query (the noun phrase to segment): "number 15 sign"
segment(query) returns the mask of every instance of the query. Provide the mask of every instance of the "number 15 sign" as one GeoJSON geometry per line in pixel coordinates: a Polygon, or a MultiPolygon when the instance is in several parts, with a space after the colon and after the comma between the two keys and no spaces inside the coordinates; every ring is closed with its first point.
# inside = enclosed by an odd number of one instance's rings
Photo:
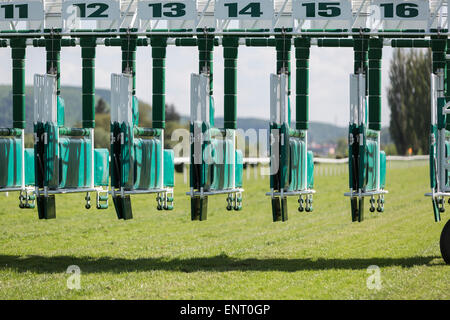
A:
{"type": "Polygon", "coordinates": [[[332,19],[339,20],[349,20],[352,16],[351,1],[347,0],[335,1],[325,1],[303,0],[293,0],[293,15],[294,19],[305,20],[328,20],[332,19]]]}

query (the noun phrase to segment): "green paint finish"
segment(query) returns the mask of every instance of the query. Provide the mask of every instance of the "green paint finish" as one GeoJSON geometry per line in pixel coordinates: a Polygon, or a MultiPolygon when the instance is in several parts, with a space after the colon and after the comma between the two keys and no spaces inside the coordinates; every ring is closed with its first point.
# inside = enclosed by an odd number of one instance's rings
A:
{"type": "Polygon", "coordinates": [[[152,47],[152,58],[153,62],[152,83],[153,87],[152,102],[152,127],[155,128],[165,129],[165,65],[167,42],[167,37],[162,37],[154,36],[150,38],[150,43],[152,47]]]}
{"type": "Polygon", "coordinates": [[[94,166],[95,170],[94,175],[94,186],[101,186],[108,187],[109,183],[109,153],[108,149],[94,149],[94,166]]]}
{"type": "Polygon", "coordinates": [[[25,108],[25,69],[26,47],[26,38],[19,37],[21,38],[11,38],[10,41],[12,61],[12,83],[13,105],[13,127],[15,128],[24,129],[26,125],[25,108]]]}
{"type": "Polygon", "coordinates": [[[135,35],[120,36],[120,44],[122,52],[122,73],[131,74],[133,78],[132,90],[132,94],[135,95],[136,85],[136,60],[137,40],[137,36],[135,35]]]}
{"type": "Polygon", "coordinates": [[[65,122],[65,105],[64,100],[59,94],[57,97],[57,118],[58,126],[64,126],[65,122]]]}
{"type": "Polygon", "coordinates": [[[46,51],[46,73],[56,75],[57,81],[57,95],[60,95],[60,56],[62,41],[60,36],[52,36],[48,37],[45,37],[44,43],[46,51]]]}
{"type": "Polygon", "coordinates": [[[437,159],[437,148],[436,143],[438,139],[438,130],[436,125],[431,125],[430,131],[429,156],[430,183],[430,187],[433,189],[437,188],[436,187],[436,179],[437,159]]]}
{"type": "Polygon", "coordinates": [[[301,130],[307,130],[309,125],[309,68],[310,46],[310,38],[296,38],[294,41],[295,50],[296,66],[296,129],[301,130]]]}
{"type": "Polygon", "coordinates": [[[133,176],[134,182],[133,180],[134,185],[133,189],[142,190],[154,189],[161,185],[161,181],[160,179],[162,166],[161,165],[161,143],[159,139],[147,139],[135,138],[133,143],[134,153],[133,176]]]}
{"type": "Polygon", "coordinates": [[[308,189],[312,189],[314,186],[314,155],[312,151],[308,151],[307,156],[307,187],[308,189]]]}
{"type": "Polygon", "coordinates": [[[223,37],[224,55],[224,127],[228,129],[236,129],[237,117],[237,60],[238,54],[239,38],[235,37],[223,37]]]}
{"type": "Polygon", "coordinates": [[[382,39],[369,39],[369,48],[368,57],[369,61],[368,68],[368,91],[369,129],[381,131],[381,110],[382,106],[381,91],[381,66],[382,50],[383,44],[382,39]]]}
{"type": "Polygon", "coordinates": [[[22,156],[22,146],[20,138],[8,138],[0,138],[0,188],[11,187],[17,187],[21,186],[22,178],[22,165],[23,161],[22,156]]]}
{"type": "Polygon", "coordinates": [[[307,162],[303,161],[307,158],[307,148],[306,143],[304,139],[294,138],[290,138],[289,141],[290,152],[289,153],[290,158],[289,159],[289,191],[297,191],[306,189],[307,185],[307,162]]]}
{"type": "Polygon", "coordinates": [[[83,128],[95,128],[95,65],[96,43],[96,37],[84,36],[80,37],[80,41],[82,61],[82,95],[83,93],[82,102],[82,124],[83,128]]]}
{"type": "Polygon", "coordinates": [[[92,162],[91,151],[92,146],[90,138],[79,138],[59,137],[59,188],[71,188],[90,187],[91,183],[91,176],[92,170],[91,166],[92,162]]]}
{"type": "Polygon", "coordinates": [[[164,150],[164,186],[167,187],[174,187],[174,181],[175,183],[174,174],[174,151],[172,150],[166,150],[168,149],[164,150]]]}
{"type": "Polygon", "coordinates": [[[241,150],[236,150],[235,153],[235,187],[240,188],[242,188],[243,184],[243,154],[241,150]]]}
{"type": "Polygon", "coordinates": [[[386,183],[386,155],[384,151],[380,151],[380,174],[379,172],[380,178],[380,187],[381,189],[385,189],[386,183]]]}
{"type": "Polygon", "coordinates": [[[213,55],[214,43],[215,41],[214,36],[206,35],[200,35],[197,39],[197,43],[199,54],[199,74],[205,73],[209,75],[210,89],[210,95],[213,95],[213,55]]]}
{"type": "Polygon", "coordinates": [[[35,184],[35,174],[34,149],[32,148],[26,148],[24,151],[25,181],[25,185],[27,186],[31,186],[35,184]]]}
{"type": "Polygon", "coordinates": [[[444,69],[445,75],[446,77],[446,59],[447,43],[447,39],[442,37],[434,36],[432,36],[431,45],[432,50],[433,68],[433,73],[438,73],[436,72],[440,69],[444,69]]]}

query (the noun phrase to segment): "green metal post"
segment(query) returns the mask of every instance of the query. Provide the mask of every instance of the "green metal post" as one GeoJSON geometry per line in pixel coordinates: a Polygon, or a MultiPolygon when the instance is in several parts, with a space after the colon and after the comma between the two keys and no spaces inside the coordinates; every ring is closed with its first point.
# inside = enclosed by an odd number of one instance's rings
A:
{"type": "MultiPolygon", "coordinates": [[[[433,73],[437,74],[439,70],[443,70],[444,84],[444,95],[447,99],[447,93],[449,88],[447,83],[448,79],[447,75],[448,69],[447,71],[446,53],[448,49],[447,46],[447,39],[441,36],[434,36],[431,41],[432,55],[433,73]]],[[[446,116],[445,125],[446,130],[450,130],[450,117],[446,116]]]]}
{"type": "Polygon", "coordinates": [[[214,36],[206,35],[199,35],[198,38],[197,44],[199,52],[199,74],[206,72],[209,76],[210,92],[211,97],[213,94],[213,58],[214,40],[214,36]]]}
{"type": "Polygon", "coordinates": [[[80,41],[82,60],[82,124],[83,128],[95,128],[95,67],[96,45],[96,38],[93,36],[84,36],[80,38],[80,41]]]}
{"type": "Polygon", "coordinates": [[[310,46],[310,38],[296,38],[294,41],[295,50],[296,66],[296,129],[301,130],[307,130],[309,126],[309,68],[310,46]]]}
{"type": "Polygon", "coordinates": [[[122,62],[122,73],[127,73],[132,75],[133,79],[132,90],[132,94],[135,95],[136,85],[136,61],[137,39],[136,35],[125,35],[121,37],[122,62]]]}
{"type": "Polygon", "coordinates": [[[237,117],[237,62],[239,42],[239,37],[223,37],[224,57],[224,128],[229,129],[236,129],[237,117]]]}
{"type": "Polygon", "coordinates": [[[154,128],[165,129],[165,64],[167,41],[167,37],[155,36],[151,36],[150,43],[152,47],[153,70],[152,77],[153,86],[152,103],[152,127],[154,128]]]}
{"type": "Polygon", "coordinates": [[[368,57],[369,61],[368,72],[368,89],[369,129],[380,131],[381,129],[381,109],[382,105],[381,94],[381,68],[382,50],[383,44],[382,39],[376,39],[374,38],[369,40],[369,50],[368,57]]]}
{"type": "Polygon", "coordinates": [[[26,46],[26,38],[19,37],[10,39],[10,44],[12,51],[12,84],[13,106],[13,128],[24,129],[26,125],[25,106],[25,68],[26,46]]]}
{"type": "Polygon", "coordinates": [[[52,74],[56,75],[57,81],[57,95],[60,95],[60,63],[61,41],[61,36],[49,36],[45,38],[46,60],[46,71],[48,74],[52,74]]]}
{"type": "Polygon", "coordinates": [[[291,92],[291,64],[290,60],[291,48],[291,36],[279,35],[281,36],[275,36],[276,45],[275,45],[277,53],[277,67],[276,65],[277,74],[284,72],[288,75],[288,96],[291,92]]]}
{"type": "MultiPolygon", "coordinates": [[[[367,62],[368,58],[368,51],[369,39],[361,37],[355,37],[354,40],[354,73],[357,74],[362,73],[366,75],[367,75],[368,66],[367,62]]],[[[366,89],[367,91],[367,87],[366,85],[366,89]]],[[[367,76],[366,79],[367,81],[367,76]]]]}

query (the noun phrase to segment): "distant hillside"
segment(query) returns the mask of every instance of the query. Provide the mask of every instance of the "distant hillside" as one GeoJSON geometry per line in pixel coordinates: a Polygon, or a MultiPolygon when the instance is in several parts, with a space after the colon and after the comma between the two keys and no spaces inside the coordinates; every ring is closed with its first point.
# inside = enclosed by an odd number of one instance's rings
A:
{"type": "MultiPolygon", "coordinates": [[[[81,87],[64,86],[61,90],[61,94],[65,102],[65,124],[69,127],[81,122],[82,108],[81,109],[82,99],[81,87]]],[[[10,127],[12,124],[12,101],[11,86],[0,85],[0,127],[10,127]]],[[[26,111],[27,131],[32,131],[32,126],[34,113],[33,108],[33,86],[26,86],[26,111]]],[[[110,103],[110,91],[105,89],[96,89],[96,101],[102,97],[109,105],[110,103]]]]}
{"type": "MultiPolygon", "coordinates": [[[[320,144],[329,143],[336,143],[338,139],[342,138],[347,139],[347,128],[319,122],[311,122],[308,133],[309,141],[320,144]]],[[[65,102],[65,116],[66,126],[72,126],[81,122],[81,118],[82,110],[81,105],[82,101],[81,88],[79,87],[64,86],[61,90],[61,94],[65,102]]],[[[10,127],[12,123],[12,106],[11,86],[0,85],[0,127],[10,127]]],[[[238,118],[237,123],[238,128],[245,130],[252,129],[268,129],[268,120],[257,118],[238,118]]],[[[27,131],[32,131],[33,115],[33,90],[32,86],[26,86],[26,109],[27,131]]],[[[96,89],[96,100],[103,98],[110,105],[110,90],[104,89],[96,89]]],[[[383,145],[391,143],[391,140],[388,128],[382,128],[381,141],[383,145]]],[[[216,126],[223,127],[223,117],[216,117],[216,126]]],[[[181,122],[189,122],[189,116],[181,116],[181,122]]]]}

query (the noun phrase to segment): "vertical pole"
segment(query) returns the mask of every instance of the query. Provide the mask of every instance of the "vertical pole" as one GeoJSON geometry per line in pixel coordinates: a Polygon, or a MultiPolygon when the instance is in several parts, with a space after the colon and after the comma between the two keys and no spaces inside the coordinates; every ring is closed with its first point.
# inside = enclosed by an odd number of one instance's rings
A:
{"type": "Polygon", "coordinates": [[[151,36],[150,43],[152,47],[153,72],[152,75],[153,90],[152,97],[152,127],[155,128],[165,129],[165,64],[167,41],[167,37],[157,36],[151,36]]]}
{"type": "MultiPolygon", "coordinates": [[[[136,98],[135,100],[136,86],[136,61],[137,39],[137,35],[122,35],[120,41],[121,39],[122,63],[122,73],[126,74],[130,74],[132,77],[132,94],[133,98],[132,105],[132,114],[133,125],[138,126],[139,124],[139,107],[136,98]]],[[[121,31],[127,31],[127,29],[121,29],[121,31]]]]}
{"type": "Polygon", "coordinates": [[[46,74],[52,74],[56,75],[57,81],[57,95],[60,95],[60,63],[61,41],[61,36],[47,36],[45,38],[46,60],[46,74]]]}
{"type": "Polygon", "coordinates": [[[199,74],[206,72],[209,76],[210,96],[214,95],[213,94],[213,58],[214,40],[215,42],[214,36],[206,35],[199,35],[197,43],[199,52],[199,74]]]}
{"type": "Polygon", "coordinates": [[[310,47],[310,38],[297,38],[294,40],[296,64],[296,130],[307,130],[309,126],[309,69],[310,47]]]}
{"type": "Polygon", "coordinates": [[[354,73],[357,74],[362,73],[367,74],[368,67],[367,63],[368,57],[368,39],[363,37],[355,36],[354,41],[354,73]]]}
{"type": "Polygon", "coordinates": [[[13,106],[13,128],[24,129],[26,125],[25,108],[25,68],[26,46],[26,38],[19,37],[10,39],[10,44],[12,51],[12,84],[13,106]]]}
{"type": "Polygon", "coordinates": [[[275,37],[275,43],[277,54],[277,64],[276,66],[277,74],[281,74],[283,71],[288,77],[288,96],[291,92],[291,64],[290,60],[291,48],[291,36],[279,35],[275,37]]]}
{"type": "Polygon", "coordinates": [[[83,128],[95,128],[95,66],[96,44],[96,38],[92,36],[84,36],[80,37],[80,41],[82,60],[82,122],[83,128]]]}
{"type": "Polygon", "coordinates": [[[133,79],[132,90],[132,94],[135,95],[136,85],[136,61],[137,39],[137,35],[122,35],[121,38],[122,62],[122,73],[127,73],[132,75],[133,79]]]}
{"type": "Polygon", "coordinates": [[[369,87],[368,91],[369,97],[368,96],[369,114],[369,129],[380,131],[381,129],[381,68],[382,50],[383,44],[382,39],[376,39],[374,38],[369,40],[369,50],[368,57],[369,61],[368,70],[368,75],[369,79],[368,81],[369,87]]]}
{"type": "Polygon", "coordinates": [[[236,129],[237,117],[237,62],[239,41],[239,37],[229,37],[223,36],[224,58],[224,128],[229,129],[236,129]]]}

